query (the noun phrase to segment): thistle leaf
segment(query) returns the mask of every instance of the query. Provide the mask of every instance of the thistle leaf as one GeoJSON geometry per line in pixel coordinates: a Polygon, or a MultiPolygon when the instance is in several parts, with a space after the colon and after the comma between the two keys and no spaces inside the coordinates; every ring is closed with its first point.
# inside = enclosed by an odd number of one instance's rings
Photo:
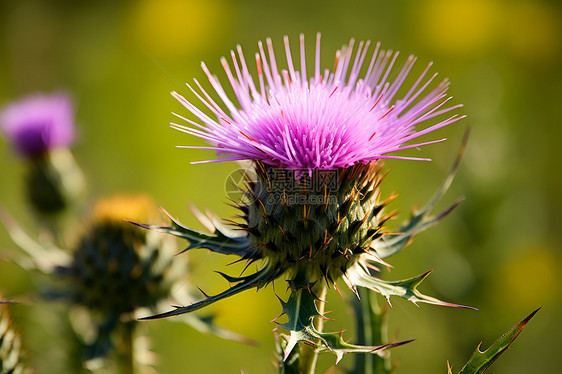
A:
{"type": "Polygon", "coordinates": [[[251,252],[251,250],[256,247],[246,236],[240,237],[230,237],[226,235],[220,230],[216,229],[214,233],[209,235],[189,228],[183,225],[163,209],[164,214],[170,219],[171,226],[160,226],[144,224],[128,221],[143,228],[172,235],[185,239],[189,241],[189,246],[179,253],[195,248],[206,248],[217,253],[230,255],[231,254],[243,257],[251,252]]]}
{"type": "Polygon", "coordinates": [[[324,333],[317,331],[313,323],[315,317],[323,317],[319,312],[315,304],[315,298],[309,290],[305,289],[299,289],[292,292],[287,302],[281,301],[283,306],[283,314],[288,315],[289,321],[279,325],[290,332],[284,352],[284,359],[287,359],[295,347],[297,343],[302,342],[312,345],[319,351],[328,351],[336,354],[336,365],[342,359],[344,354],[349,353],[378,353],[384,349],[404,344],[411,341],[406,341],[392,344],[388,344],[377,346],[367,346],[350,344],[344,341],[341,332],[328,333],[324,333]]]}
{"type": "Polygon", "coordinates": [[[283,309],[283,313],[289,318],[288,322],[278,325],[281,327],[290,331],[299,331],[304,329],[311,324],[312,319],[317,316],[321,316],[315,304],[315,298],[309,290],[305,289],[299,289],[292,292],[287,302],[281,301],[283,309]]]}
{"type": "MultiPolygon", "coordinates": [[[[484,351],[480,351],[481,342],[473,353],[469,360],[459,373],[460,374],[479,374],[483,373],[498,359],[500,355],[504,353],[518,336],[526,325],[537,312],[540,308],[533,312],[522,321],[497,340],[497,341],[484,351]]],[[[452,374],[452,371],[449,366],[449,373],[452,374]]]]}
{"type": "Polygon", "coordinates": [[[373,243],[373,248],[382,259],[393,255],[404,249],[412,240],[414,236],[437,224],[464,200],[464,198],[459,198],[448,207],[436,215],[430,213],[440,199],[447,191],[452,183],[459,166],[465,150],[468,139],[469,132],[468,129],[464,136],[460,149],[454,162],[442,183],[427,204],[422,208],[413,212],[410,218],[402,224],[390,235],[385,235],[373,243]]]}
{"type": "Polygon", "coordinates": [[[25,231],[4,207],[0,204],[0,223],[3,224],[13,242],[24,252],[25,256],[18,256],[11,261],[25,269],[37,271],[44,274],[51,274],[55,268],[57,264],[69,262],[70,258],[66,252],[56,246],[52,243],[40,243],[25,232],[25,231]]]}
{"type": "Polygon", "coordinates": [[[287,340],[287,346],[285,347],[284,358],[285,360],[299,341],[305,341],[316,346],[315,340],[316,338],[310,330],[310,326],[313,326],[313,319],[317,316],[321,316],[315,304],[315,298],[309,290],[301,288],[292,292],[286,303],[281,300],[283,310],[282,314],[286,315],[290,321],[278,325],[290,332],[290,336],[287,340]]]}
{"type": "Polygon", "coordinates": [[[354,290],[356,286],[361,287],[368,288],[381,294],[385,297],[390,305],[390,296],[398,296],[410,301],[416,305],[419,303],[425,303],[444,306],[458,307],[476,310],[476,308],[445,302],[433,297],[422,294],[417,288],[422,282],[433,270],[431,270],[419,275],[405,280],[395,281],[385,281],[370,275],[365,264],[359,261],[349,268],[344,279],[350,288],[354,290]]]}
{"type": "Polygon", "coordinates": [[[175,306],[176,309],[163,313],[151,316],[140,318],[143,320],[157,319],[162,318],[180,315],[186,313],[192,312],[226,298],[255,287],[258,289],[266,285],[279,275],[279,269],[270,267],[266,264],[264,267],[252,275],[240,278],[240,282],[228,289],[216,295],[206,297],[205,299],[188,306],[175,306]]]}
{"type": "Polygon", "coordinates": [[[323,352],[328,350],[337,355],[336,364],[342,359],[345,353],[364,353],[381,354],[382,351],[386,349],[402,345],[413,341],[413,339],[400,342],[375,346],[366,346],[350,344],[344,341],[341,332],[337,333],[317,333],[324,345],[324,346],[319,349],[323,352]]]}
{"type": "Polygon", "coordinates": [[[381,258],[386,258],[400,252],[412,241],[414,236],[424,231],[440,222],[445,217],[465,199],[460,197],[452,204],[437,215],[431,215],[427,205],[420,210],[413,213],[409,220],[404,223],[399,227],[390,235],[384,235],[371,246],[381,258]]]}

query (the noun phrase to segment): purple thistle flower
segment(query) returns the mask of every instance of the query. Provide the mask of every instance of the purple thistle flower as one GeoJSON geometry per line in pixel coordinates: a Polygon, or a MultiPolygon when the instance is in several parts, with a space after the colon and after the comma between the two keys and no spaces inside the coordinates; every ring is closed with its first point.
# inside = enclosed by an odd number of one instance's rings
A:
{"type": "Polygon", "coordinates": [[[66,94],[59,93],[50,96],[37,94],[5,105],[0,112],[0,129],[18,152],[24,156],[29,157],[40,154],[57,147],[67,147],[73,142],[75,133],[74,124],[74,113],[71,100],[66,94]]]}
{"type": "MultiPolygon", "coordinates": [[[[378,43],[367,65],[370,42],[360,42],[355,51],[353,39],[336,54],[335,69],[320,71],[320,34],[317,34],[313,76],[307,76],[304,36],[300,36],[300,70],[295,69],[288,38],[284,38],[287,69],[279,71],[271,41],[267,38],[267,50],[260,41],[256,55],[257,79],[251,75],[241,48],[231,52],[233,70],[225,58],[221,60],[230,85],[227,89],[201,64],[215,92],[211,94],[195,79],[196,88],[188,86],[204,108],[199,108],[176,92],[172,93],[200,122],[175,115],[192,125],[188,127],[172,123],[172,127],[210,142],[212,146],[186,146],[192,148],[214,150],[229,157],[200,162],[213,162],[229,160],[251,160],[242,189],[244,197],[234,204],[241,212],[232,230],[210,216],[212,235],[190,229],[171,217],[171,226],[140,226],[180,237],[190,242],[185,251],[200,247],[222,254],[239,256],[241,261],[247,261],[243,273],[254,263],[259,264],[256,272],[238,277],[220,273],[232,286],[214,296],[203,292],[204,299],[148,318],[168,317],[196,311],[218,301],[253,288],[260,289],[280,278],[286,279],[291,292],[288,300],[280,303],[289,322],[277,324],[290,333],[280,349],[285,362],[297,344],[304,343],[314,346],[314,352],[329,351],[335,353],[338,361],[348,352],[376,352],[392,345],[366,346],[346,345],[339,333],[322,333],[313,320],[324,317],[317,299],[324,300],[327,288],[341,280],[359,297],[358,288],[366,288],[381,294],[390,302],[391,297],[398,296],[413,302],[462,307],[422,294],[417,288],[431,271],[400,281],[386,281],[377,277],[382,266],[390,266],[384,259],[401,251],[416,234],[432,226],[448,214],[458,202],[435,216],[431,212],[435,203],[447,189],[460,162],[458,158],[445,181],[428,204],[395,231],[388,231],[384,224],[395,215],[384,210],[396,195],[383,200],[379,187],[385,176],[383,158],[428,159],[389,155],[396,151],[439,142],[445,139],[405,144],[415,139],[464,118],[454,115],[441,121],[436,118],[461,106],[448,106],[448,80],[429,89],[437,74],[429,75],[430,63],[409,88],[401,89],[417,58],[410,56],[401,68],[392,73],[399,53],[381,50],[378,43]],[[434,123],[416,130],[418,124],[430,120],[434,123]],[[226,93],[232,90],[237,103],[226,93]]],[[[313,372],[314,360],[303,354],[298,359],[298,372],[313,372]]]]}
{"type": "Polygon", "coordinates": [[[234,72],[224,56],[221,61],[239,105],[231,100],[217,78],[212,75],[203,62],[202,67],[212,86],[227,110],[223,109],[194,78],[198,91],[188,84],[188,86],[201,102],[217,119],[211,117],[176,92],[171,94],[207,126],[176,115],[195,127],[188,127],[172,123],[172,127],[211,142],[212,147],[188,146],[184,148],[210,149],[231,155],[227,158],[199,162],[211,162],[231,160],[259,160],[269,165],[287,169],[322,170],[349,167],[358,163],[365,164],[383,158],[415,159],[424,160],[428,159],[388,155],[397,151],[443,141],[442,139],[406,145],[404,143],[464,118],[454,115],[418,131],[415,126],[451,111],[462,105],[446,106],[451,97],[447,97],[449,82],[445,80],[432,90],[426,91],[438,73],[428,77],[429,64],[406,93],[396,97],[416,60],[416,56],[410,55],[394,79],[389,79],[399,54],[383,50],[377,44],[364,74],[363,72],[370,42],[361,42],[354,53],[354,40],[337,52],[334,69],[321,71],[320,60],[320,34],[317,33],[314,70],[311,77],[307,76],[304,36],[300,34],[300,72],[295,68],[290,49],[288,37],[284,38],[285,50],[288,69],[279,71],[271,40],[267,39],[267,51],[259,41],[259,53],[255,54],[258,74],[256,82],[249,71],[241,47],[231,53],[234,72]]]}

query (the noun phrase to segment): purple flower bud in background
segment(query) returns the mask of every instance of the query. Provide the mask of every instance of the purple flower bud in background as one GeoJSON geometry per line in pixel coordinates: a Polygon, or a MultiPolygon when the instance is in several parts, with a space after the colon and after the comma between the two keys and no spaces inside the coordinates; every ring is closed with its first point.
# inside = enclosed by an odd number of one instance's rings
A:
{"type": "Polygon", "coordinates": [[[63,93],[49,95],[35,94],[5,105],[0,112],[0,129],[6,139],[12,143],[18,153],[26,157],[31,157],[58,147],[67,147],[73,142],[75,134],[74,123],[74,111],[69,96],[63,93]]]}

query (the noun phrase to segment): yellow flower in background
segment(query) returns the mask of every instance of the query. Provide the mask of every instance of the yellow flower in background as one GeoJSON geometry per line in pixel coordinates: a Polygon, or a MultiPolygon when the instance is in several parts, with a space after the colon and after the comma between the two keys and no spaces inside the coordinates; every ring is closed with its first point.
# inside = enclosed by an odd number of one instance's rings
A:
{"type": "Polygon", "coordinates": [[[420,5],[413,14],[415,27],[420,30],[418,34],[421,42],[430,47],[448,54],[454,53],[466,55],[488,50],[498,51],[513,54],[518,58],[529,61],[544,62],[549,60],[558,55],[562,44],[562,23],[554,8],[543,1],[536,1],[528,0],[512,2],[501,2],[497,0],[431,0],[420,5]]]}
{"type": "Polygon", "coordinates": [[[228,0],[141,0],[133,10],[130,27],[133,37],[147,52],[168,55],[184,55],[203,48],[228,31],[229,10],[230,6],[228,0]]]}
{"type": "Polygon", "coordinates": [[[468,54],[486,48],[497,36],[498,20],[502,18],[501,9],[497,1],[489,0],[433,0],[421,3],[414,16],[419,35],[423,43],[446,53],[455,53],[468,54]]]}
{"type": "Polygon", "coordinates": [[[558,286],[562,280],[561,272],[562,270],[562,263],[559,257],[554,254],[553,251],[545,248],[538,248],[512,257],[505,262],[500,269],[494,282],[496,288],[492,289],[493,300],[500,305],[508,309],[515,308],[524,308],[530,305],[538,305],[545,306],[557,300],[559,296],[558,286]]]}
{"type": "Polygon", "coordinates": [[[93,215],[97,220],[104,221],[112,221],[123,222],[123,220],[138,221],[152,220],[158,216],[159,211],[157,206],[151,197],[145,194],[132,194],[130,195],[118,195],[97,201],[94,210],[93,215]]]}

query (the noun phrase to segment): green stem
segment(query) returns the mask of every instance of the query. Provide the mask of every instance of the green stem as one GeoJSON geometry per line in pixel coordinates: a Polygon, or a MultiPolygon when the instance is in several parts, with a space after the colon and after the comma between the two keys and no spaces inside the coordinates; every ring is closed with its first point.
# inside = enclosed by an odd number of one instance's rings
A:
{"type": "MultiPolygon", "coordinates": [[[[356,305],[356,310],[358,326],[358,344],[375,346],[388,344],[388,320],[386,310],[379,305],[376,294],[360,287],[359,292],[362,301],[358,301],[356,305]]],[[[384,358],[374,354],[370,355],[357,355],[354,373],[375,374],[388,374],[393,372],[389,352],[385,352],[384,358]]]]}
{"type": "MultiPolygon", "coordinates": [[[[299,343],[301,352],[299,367],[300,365],[300,372],[304,374],[314,374],[318,358],[319,350],[312,346],[308,344],[303,343],[299,343]]],[[[320,287],[319,293],[318,297],[321,301],[317,303],[317,308],[320,314],[323,315],[325,307],[325,303],[327,292],[327,285],[323,282],[320,287]]],[[[323,327],[324,323],[324,318],[320,316],[315,318],[315,327],[318,332],[322,332],[323,327]]]]}
{"type": "Polygon", "coordinates": [[[130,321],[122,324],[121,340],[119,344],[118,353],[118,360],[119,372],[123,374],[134,374],[134,339],[135,321],[130,321]]]}

